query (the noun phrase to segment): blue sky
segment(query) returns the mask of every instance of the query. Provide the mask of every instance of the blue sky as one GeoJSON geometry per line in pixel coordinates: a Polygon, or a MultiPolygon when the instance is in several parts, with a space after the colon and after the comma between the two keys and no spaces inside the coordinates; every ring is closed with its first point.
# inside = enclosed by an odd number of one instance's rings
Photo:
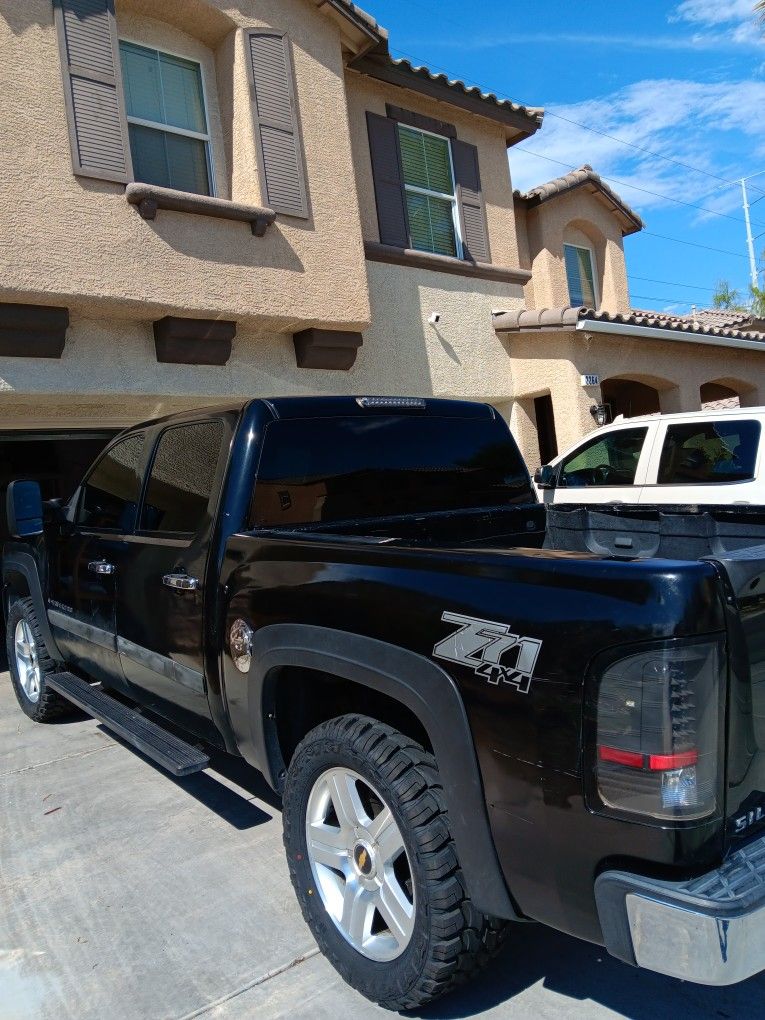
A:
{"type": "MultiPolygon", "coordinates": [[[[749,276],[740,188],[724,183],[765,170],[765,36],[752,15],[753,0],[552,0],[535,4],[509,0],[370,0],[364,5],[390,31],[392,52],[519,102],[547,108],[544,127],[528,141],[509,150],[513,187],[524,189],[564,173],[573,166],[589,163],[642,215],[648,230],[625,241],[633,306],[684,312],[709,305],[716,281],[723,278],[746,293],[749,276]],[[694,243],[697,247],[662,239],[657,234],[694,243]]],[[[757,256],[765,249],[765,173],[749,182],[757,256]]]]}

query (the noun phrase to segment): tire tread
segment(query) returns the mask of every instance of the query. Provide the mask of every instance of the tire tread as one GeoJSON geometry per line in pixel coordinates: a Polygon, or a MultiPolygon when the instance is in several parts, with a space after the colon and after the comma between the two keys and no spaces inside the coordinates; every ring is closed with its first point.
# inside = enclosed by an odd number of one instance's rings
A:
{"type": "MultiPolygon", "coordinates": [[[[396,793],[402,812],[409,821],[429,892],[430,930],[427,950],[417,981],[378,1001],[381,1006],[393,1010],[407,1010],[417,1008],[449,992],[481,969],[497,952],[505,940],[511,922],[485,916],[473,907],[468,894],[450,831],[444,791],[433,756],[413,740],[382,722],[360,715],[347,715],[322,723],[308,734],[297,748],[293,761],[317,740],[324,739],[369,758],[396,793]]],[[[322,949],[336,968],[353,985],[353,976],[326,944],[322,949]]],[[[307,894],[295,882],[297,895],[307,922],[311,920],[307,894]]],[[[289,823],[285,813],[285,826],[289,823]]]]}

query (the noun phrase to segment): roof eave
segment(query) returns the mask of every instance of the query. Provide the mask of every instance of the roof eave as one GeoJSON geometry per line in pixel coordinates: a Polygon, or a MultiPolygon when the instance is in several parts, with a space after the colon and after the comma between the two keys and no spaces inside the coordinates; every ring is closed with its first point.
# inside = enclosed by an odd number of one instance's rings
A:
{"type": "Polygon", "coordinates": [[[356,59],[378,48],[387,49],[388,41],[388,31],[377,23],[374,18],[349,0],[313,0],[317,9],[322,10],[340,26],[344,43],[352,55],[352,59],[356,59]]]}
{"type": "Polygon", "coordinates": [[[532,136],[541,127],[544,113],[541,109],[527,109],[478,93],[478,89],[471,89],[460,82],[450,82],[442,75],[433,75],[425,68],[414,68],[406,62],[397,62],[386,52],[381,50],[367,53],[350,61],[349,67],[360,73],[395,86],[414,91],[449,105],[500,123],[505,127],[508,147],[532,136]]]}
{"type": "Polygon", "coordinates": [[[619,336],[630,336],[647,339],[671,340],[754,350],[765,350],[765,334],[754,331],[745,331],[728,328],[704,329],[688,325],[686,329],[671,323],[662,323],[659,317],[650,322],[650,313],[645,313],[642,317],[649,319],[649,323],[629,322],[621,315],[612,315],[582,306],[570,306],[562,308],[522,309],[492,312],[493,327],[496,332],[526,334],[545,332],[562,332],[581,331],[619,336]]]}
{"type": "Polygon", "coordinates": [[[531,210],[556,199],[562,198],[583,187],[590,184],[589,193],[609,206],[609,211],[617,216],[621,221],[623,237],[642,231],[645,225],[640,217],[627,205],[614,200],[616,196],[614,192],[607,190],[592,180],[585,179],[563,190],[544,196],[526,196],[519,192],[514,192],[514,198],[531,210]]]}

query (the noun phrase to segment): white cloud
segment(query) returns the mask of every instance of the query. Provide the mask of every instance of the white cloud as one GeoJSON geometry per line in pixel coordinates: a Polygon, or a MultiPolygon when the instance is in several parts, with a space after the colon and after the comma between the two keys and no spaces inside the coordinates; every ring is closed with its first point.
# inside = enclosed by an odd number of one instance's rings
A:
{"type": "MultiPolygon", "coordinates": [[[[639,81],[610,95],[550,110],[540,133],[509,152],[514,186],[523,190],[567,172],[568,167],[590,163],[630,204],[650,218],[651,209],[668,208],[672,199],[739,216],[739,192],[716,179],[689,168],[693,166],[730,182],[762,168],[765,157],[765,124],[761,112],[765,107],[765,82],[753,81],[707,83],[668,79],[639,81]],[[604,133],[582,130],[581,124],[604,133]]],[[[692,217],[707,217],[705,213],[687,210],[692,217]]]]}
{"type": "Polygon", "coordinates": [[[725,50],[765,46],[765,40],[754,25],[741,24],[725,33],[698,32],[693,34],[659,35],[612,35],[600,33],[575,33],[515,32],[508,34],[497,33],[482,35],[436,38],[431,37],[428,41],[430,45],[445,49],[451,48],[475,52],[521,45],[533,45],[548,46],[556,44],[579,46],[599,46],[632,50],[701,51],[719,52],[725,50]]]}
{"type": "Polygon", "coordinates": [[[704,30],[698,38],[712,41],[727,47],[763,45],[763,33],[762,26],[754,12],[754,0],[683,0],[668,17],[669,22],[686,23],[697,26],[704,30]]]}
{"type": "Polygon", "coordinates": [[[717,25],[737,21],[754,20],[753,12],[754,0],[683,0],[669,17],[669,21],[686,21],[692,23],[707,25],[717,25]]]}

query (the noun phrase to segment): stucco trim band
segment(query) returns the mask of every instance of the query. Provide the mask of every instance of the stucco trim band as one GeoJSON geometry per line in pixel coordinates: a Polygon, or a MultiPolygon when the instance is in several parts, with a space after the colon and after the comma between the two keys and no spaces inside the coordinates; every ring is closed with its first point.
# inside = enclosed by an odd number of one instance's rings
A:
{"type": "Polygon", "coordinates": [[[0,308],[0,357],[61,358],[65,345],[66,331],[69,325],[69,311],[67,307],[9,303],[1,303],[0,308]]]}
{"type": "Polygon", "coordinates": [[[365,256],[368,261],[381,262],[475,278],[523,284],[527,283],[531,278],[531,273],[525,270],[496,266],[490,264],[466,261],[447,256],[372,242],[365,242],[365,256]]]}
{"type": "Polygon", "coordinates": [[[276,220],[276,212],[268,208],[247,205],[209,196],[199,195],[143,183],[134,182],[127,185],[125,196],[128,202],[136,206],[142,218],[152,220],[156,218],[157,211],[161,209],[247,222],[251,224],[252,232],[257,237],[264,236],[268,227],[276,220]]]}

